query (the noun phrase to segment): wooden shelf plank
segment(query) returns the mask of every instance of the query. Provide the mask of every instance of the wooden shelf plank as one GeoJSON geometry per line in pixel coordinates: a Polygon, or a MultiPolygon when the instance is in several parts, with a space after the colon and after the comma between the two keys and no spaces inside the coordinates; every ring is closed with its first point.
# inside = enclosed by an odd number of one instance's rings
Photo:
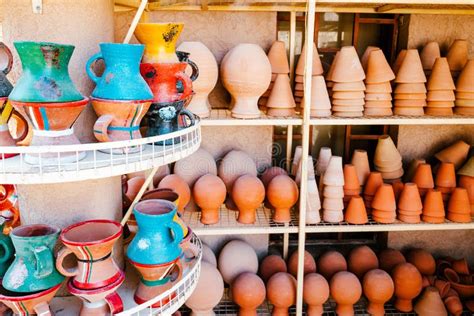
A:
{"type": "Polygon", "coordinates": [[[201,119],[201,125],[204,126],[270,126],[281,125],[285,126],[290,125],[302,125],[302,118],[298,116],[281,118],[273,117],[268,116],[261,112],[261,117],[257,119],[242,119],[232,118],[230,110],[222,109],[213,109],[209,118],[205,118],[201,119]]]}

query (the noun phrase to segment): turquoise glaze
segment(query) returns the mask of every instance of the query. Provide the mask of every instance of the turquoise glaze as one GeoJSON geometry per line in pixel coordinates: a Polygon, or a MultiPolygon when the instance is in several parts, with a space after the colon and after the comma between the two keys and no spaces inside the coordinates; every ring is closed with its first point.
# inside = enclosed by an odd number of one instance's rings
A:
{"type": "Polygon", "coordinates": [[[151,100],[153,97],[153,93],[143,78],[140,73],[140,63],[144,50],[144,45],[134,44],[100,43],[100,47],[101,51],[90,58],[86,66],[86,71],[89,77],[96,83],[96,87],[93,91],[91,95],[96,98],[118,100],[151,100]],[[92,71],[92,66],[96,61],[101,59],[105,62],[105,70],[100,78],[92,71]]]}
{"type": "Polygon", "coordinates": [[[127,256],[132,262],[144,265],[155,265],[164,264],[175,260],[181,255],[182,251],[180,244],[183,239],[183,229],[173,219],[177,212],[177,208],[174,203],[165,200],[155,199],[151,199],[137,203],[133,211],[138,225],[138,232],[130,244],[127,251],[127,256]]]}
{"type": "Polygon", "coordinates": [[[14,248],[12,243],[10,237],[4,234],[3,233],[4,226],[6,222],[4,218],[0,216],[0,272],[0,277],[3,277],[8,268],[13,260],[14,256],[14,248]]]}

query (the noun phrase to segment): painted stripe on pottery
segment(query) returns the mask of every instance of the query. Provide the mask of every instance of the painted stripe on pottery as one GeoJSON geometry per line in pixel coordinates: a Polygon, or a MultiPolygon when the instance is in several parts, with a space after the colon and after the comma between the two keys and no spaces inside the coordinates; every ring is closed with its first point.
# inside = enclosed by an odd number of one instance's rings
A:
{"type": "Polygon", "coordinates": [[[35,111],[36,108],[30,107],[28,107],[28,111],[30,115],[30,120],[31,118],[32,123],[36,129],[38,129],[40,128],[36,118],[35,111]]]}
{"type": "Polygon", "coordinates": [[[28,316],[30,315],[26,307],[23,302],[20,302],[21,305],[23,309],[25,314],[23,315],[28,316]]]}
{"type": "Polygon", "coordinates": [[[112,130],[125,131],[135,131],[139,130],[140,126],[121,127],[117,126],[112,126],[108,127],[108,130],[112,130]]]}
{"type": "MultiPolygon", "coordinates": [[[[91,263],[87,263],[89,264],[86,264],[88,272],[87,279],[86,278],[86,283],[90,283],[90,281],[92,274],[92,268],[93,264],[91,263]]],[[[90,250],[86,245],[85,247],[84,247],[87,252],[89,256],[89,261],[93,261],[94,259],[92,254],[90,250]]]]}
{"type": "MultiPolygon", "coordinates": [[[[81,248],[83,247],[77,247],[81,254],[81,255],[87,259],[88,259],[88,255],[87,252],[83,251],[85,250],[81,248]]],[[[85,269],[82,271],[81,280],[86,280],[87,278],[88,269],[85,269]]]]}
{"type": "Polygon", "coordinates": [[[93,132],[99,134],[103,134],[102,131],[98,130],[95,130],[94,128],[93,132]]]}
{"type": "MultiPolygon", "coordinates": [[[[135,108],[135,112],[131,122],[131,126],[135,126],[135,121],[137,117],[137,113],[140,112],[141,112],[140,109],[140,105],[135,108]]],[[[130,139],[133,139],[133,133],[131,130],[129,133],[130,135],[130,139]]]]}
{"type": "Polygon", "coordinates": [[[141,279],[140,277],[142,283],[147,286],[154,286],[163,285],[169,282],[170,281],[170,277],[164,277],[166,278],[150,281],[151,280],[146,280],[141,277],[141,279]]]}
{"type": "Polygon", "coordinates": [[[48,119],[46,111],[46,109],[42,107],[40,108],[39,108],[43,121],[45,131],[46,130],[50,130],[49,122],[48,119]]]}

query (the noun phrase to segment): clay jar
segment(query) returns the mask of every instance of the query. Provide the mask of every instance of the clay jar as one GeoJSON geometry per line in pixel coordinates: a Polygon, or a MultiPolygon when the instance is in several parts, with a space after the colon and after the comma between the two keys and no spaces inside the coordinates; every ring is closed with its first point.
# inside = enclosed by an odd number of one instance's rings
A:
{"type": "Polygon", "coordinates": [[[317,265],[319,269],[319,273],[324,276],[328,280],[330,280],[334,274],[338,272],[347,270],[347,264],[346,260],[342,254],[336,251],[327,251],[318,258],[318,263],[317,265]]]}
{"type": "Polygon", "coordinates": [[[227,284],[232,284],[233,280],[239,275],[244,272],[249,272],[256,273],[258,270],[258,259],[255,250],[250,245],[243,241],[239,240],[232,240],[225,245],[221,251],[218,260],[218,268],[221,273],[224,280],[227,284]]]}
{"type": "Polygon", "coordinates": [[[394,292],[394,284],[389,274],[382,270],[378,269],[374,269],[366,273],[363,279],[362,285],[364,294],[369,301],[368,305],[367,310],[371,315],[379,316],[383,316],[385,314],[384,305],[392,296],[394,292]]]}
{"type": "Polygon", "coordinates": [[[207,174],[217,175],[217,166],[215,161],[213,157],[209,152],[202,148],[200,148],[191,155],[177,161],[174,166],[173,173],[177,175],[183,179],[187,183],[190,188],[192,188],[196,181],[201,177],[207,174]]]}
{"type": "Polygon", "coordinates": [[[349,271],[353,272],[358,278],[362,279],[365,273],[373,269],[377,269],[379,264],[378,265],[378,260],[376,254],[367,246],[361,246],[352,250],[349,255],[348,262],[348,267],[349,271]]]}
{"type": "Polygon", "coordinates": [[[177,193],[178,193],[179,197],[178,204],[177,202],[178,211],[181,215],[184,211],[184,208],[189,202],[191,195],[191,191],[189,187],[186,182],[177,175],[172,174],[163,178],[159,183],[158,188],[164,188],[171,189],[177,193]]]}
{"type": "Polygon", "coordinates": [[[287,272],[287,266],[285,261],[281,256],[277,255],[268,255],[268,256],[264,258],[260,264],[259,270],[259,274],[265,283],[270,279],[270,277],[279,272],[287,272]]]}
{"type": "Polygon", "coordinates": [[[394,267],[401,263],[405,263],[406,262],[405,258],[401,252],[395,249],[388,248],[381,251],[378,256],[380,269],[381,269],[389,273],[391,272],[394,267]]]}
{"type": "Polygon", "coordinates": [[[296,279],[290,274],[283,272],[278,272],[269,279],[267,283],[267,297],[270,302],[274,306],[273,308],[272,315],[277,315],[282,316],[289,315],[288,308],[296,303],[296,279]]]}
{"type": "Polygon", "coordinates": [[[395,286],[395,295],[396,297],[395,306],[399,311],[404,312],[411,312],[413,308],[412,304],[412,300],[420,294],[422,289],[422,277],[420,273],[415,266],[409,263],[401,263],[394,268],[391,273],[392,278],[395,286]]]}
{"type": "MultiPolygon", "coordinates": [[[[312,255],[307,251],[305,251],[304,254],[304,274],[312,273],[316,272],[316,263],[312,255]]],[[[290,257],[288,261],[288,272],[294,276],[295,277],[297,277],[298,265],[298,251],[294,251],[290,257]]]]}
{"type": "Polygon", "coordinates": [[[194,185],[193,190],[193,196],[196,203],[201,209],[201,223],[206,224],[216,224],[219,220],[219,212],[220,206],[224,203],[226,195],[226,190],[225,185],[221,179],[215,175],[207,174],[198,179],[194,185]]]}
{"type": "Polygon", "coordinates": [[[266,296],[266,290],[264,282],[257,275],[253,273],[248,272],[244,272],[237,277],[232,284],[231,289],[233,301],[240,306],[239,313],[240,316],[256,316],[257,314],[256,308],[261,305],[264,301],[266,296]]]}
{"type": "Polygon", "coordinates": [[[331,278],[330,285],[330,289],[331,297],[335,300],[337,304],[336,311],[337,315],[341,316],[345,316],[354,315],[354,311],[353,306],[360,298],[362,293],[362,289],[361,285],[359,281],[355,275],[349,272],[342,271],[337,273],[331,278]]]}
{"type": "Polygon", "coordinates": [[[282,168],[274,166],[265,170],[261,177],[261,180],[265,187],[266,188],[273,179],[275,177],[279,175],[288,175],[288,172],[282,168]]]}
{"type": "Polygon", "coordinates": [[[232,97],[232,116],[238,118],[256,118],[260,117],[260,113],[257,103],[259,98],[267,89],[271,81],[271,65],[265,53],[260,46],[253,44],[238,44],[227,53],[221,63],[221,77],[224,87],[228,90],[232,97]]]}
{"type": "Polygon", "coordinates": [[[285,175],[278,175],[272,179],[267,188],[267,196],[268,200],[274,209],[273,221],[277,223],[289,223],[291,220],[291,214],[290,209],[295,205],[298,200],[299,194],[298,187],[295,182],[289,176],[285,175]]]}
{"type": "Polygon", "coordinates": [[[409,251],[406,257],[407,261],[412,264],[418,269],[421,274],[426,275],[433,275],[436,270],[436,264],[435,260],[432,255],[428,251],[421,249],[413,249],[409,251]]]}
{"type": "Polygon", "coordinates": [[[184,304],[192,309],[192,315],[201,316],[214,315],[212,310],[221,300],[224,290],[224,283],[221,275],[215,266],[205,261],[201,262],[201,272],[195,290],[184,304]]]}
{"type": "Polygon", "coordinates": [[[303,298],[304,302],[308,305],[307,310],[307,316],[318,316],[322,315],[323,311],[323,304],[328,300],[329,296],[329,285],[325,278],[321,275],[316,273],[312,273],[305,275],[303,287],[303,298]]]}
{"type": "Polygon", "coordinates": [[[415,312],[419,315],[424,316],[422,315],[439,316],[446,316],[448,315],[442,299],[441,298],[438,290],[434,287],[427,287],[416,304],[414,308],[415,312]]]}
{"type": "Polygon", "coordinates": [[[247,175],[243,175],[234,182],[232,192],[232,198],[234,202],[237,206],[239,211],[238,222],[244,224],[253,224],[256,219],[256,209],[263,203],[265,196],[265,189],[263,183],[255,176],[247,175]]]}

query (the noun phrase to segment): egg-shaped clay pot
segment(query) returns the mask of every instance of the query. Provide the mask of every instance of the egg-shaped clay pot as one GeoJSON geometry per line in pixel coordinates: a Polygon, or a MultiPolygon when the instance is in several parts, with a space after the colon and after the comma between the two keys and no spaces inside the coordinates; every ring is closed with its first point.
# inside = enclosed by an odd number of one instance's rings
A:
{"type": "Polygon", "coordinates": [[[428,251],[421,249],[412,249],[407,253],[406,260],[410,263],[414,265],[422,275],[433,275],[436,270],[436,263],[434,257],[428,251]]]}
{"type": "Polygon", "coordinates": [[[218,262],[218,267],[225,282],[230,285],[237,276],[244,272],[248,272],[257,273],[258,269],[258,259],[255,250],[246,242],[239,240],[232,240],[223,247],[219,255],[218,262]]]}
{"type": "Polygon", "coordinates": [[[213,157],[209,152],[202,148],[199,148],[198,150],[189,156],[179,160],[174,164],[173,173],[179,176],[192,188],[195,183],[198,179],[204,175],[208,174],[217,175],[217,166],[215,161],[213,157]]]}
{"type": "Polygon", "coordinates": [[[349,255],[348,260],[348,270],[354,273],[358,278],[362,279],[366,272],[371,271],[369,270],[377,269],[379,265],[377,256],[372,249],[367,246],[361,246],[352,250],[349,255]]]}
{"type": "Polygon", "coordinates": [[[266,296],[266,290],[265,285],[261,278],[257,275],[253,273],[249,272],[244,272],[235,278],[231,286],[232,298],[235,303],[240,306],[239,313],[240,316],[256,316],[257,314],[256,308],[261,305],[264,301],[266,296]]]}
{"type": "Polygon", "coordinates": [[[201,223],[206,224],[216,224],[219,220],[219,211],[221,206],[224,202],[226,197],[226,190],[224,182],[218,177],[212,174],[206,174],[199,178],[195,183],[193,187],[193,197],[195,202],[201,209],[201,223]]]}
{"type": "Polygon", "coordinates": [[[267,283],[267,297],[270,302],[273,306],[272,315],[284,316],[289,315],[288,308],[296,303],[296,289],[297,283],[295,278],[291,274],[283,272],[278,272],[269,279],[267,283]]]}
{"type": "Polygon", "coordinates": [[[224,283],[221,275],[214,265],[204,261],[201,264],[201,272],[195,290],[184,304],[192,310],[192,315],[201,316],[207,316],[214,315],[213,309],[221,300],[224,290],[224,283]]]}
{"type": "Polygon", "coordinates": [[[238,44],[227,53],[221,64],[221,79],[224,86],[232,96],[232,117],[247,119],[260,117],[260,112],[258,108],[258,100],[264,93],[267,89],[271,81],[271,66],[270,62],[262,48],[255,44],[238,44]]]}
{"type": "Polygon", "coordinates": [[[177,193],[178,193],[179,197],[177,205],[178,207],[178,211],[181,215],[184,211],[184,209],[189,202],[191,197],[191,191],[189,186],[182,178],[175,174],[171,174],[163,178],[159,183],[158,188],[164,188],[171,189],[177,193]]]}
{"type": "Polygon", "coordinates": [[[275,166],[273,166],[268,168],[262,173],[261,180],[266,188],[273,178],[279,175],[288,175],[288,172],[282,168],[275,166]]]}
{"type": "Polygon", "coordinates": [[[322,315],[323,311],[323,304],[328,300],[330,291],[328,282],[322,275],[315,273],[310,273],[305,275],[304,279],[303,290],[303,299],[307,306],[307,316],[318,316],[322,315]]]}
{"type": "Polygon", "coordinates": [[[388,248],[381,251],[378,256],[379,264],[379,268],[389,273],[390,273],[395,266],[401,263],[405,263],[406,261],[404,255],[399,251],[395,249],[388,248]]]}
{"type": "Polygon", "coordinates": [[[287,266],[285,261],[281,256],[277,255],[269,255],[263,259],[260,264],[259,270],[259,274],[265,283],[266,282],[270,279],[270,277],[279,272],[287,272],[287,266]]]}
{"type": "Polygon", "coordinates": [[[363,291],[369,302],[367,310],[371,315],[378,316],[382,316],[385,314],[384,305],[388,300],[390,300],[394,292],[394,284],[391,277],[388,273],[383,270],[379,269],[373,269],[366,273],[362,281],[363,291]]]}
{"type": "Polygon", "coordinates": [[[296,182],[286,175],[278,175],[272,179],[267,188],[267,198],[270,203],[274,208],[273,221],[277,223],[289,223],[291,220],[291,214],[290,209],[295,205],[298,200],[299,196],[298,186],[297,186],[296,182]]]}
{"type": "Polygon", "coordinates": [[[346,260],[342,254],[337,251],[327,251],[318,258],[317,267],[318,265],[318,272],[322,275],[329,281],[335,273],[342,271],[347,271],[347,264],[346,260]]]}
{"type": "Polygon", "coordinates": [[[345,316],[354,315],[354,311],[353,306],[360,298],[362,293],[362,288],[357,276],[350,272],[344,271],[340,271],[333,276],[330,281],[330,289],[331,297],[335,300],[337,305],[336,310],[337,315],[341,316],[345,316]]]}
{"type": "Polygon", "coordinates": [[[392,279],[396,288],[394,293],[396,298],[395,303],[396,309],[402,312],[411,312],[413,309],[412,300],[420,294],[422,289],[422,275],[415,266],[410,263],[402,263],[393,268],[391,273],[392,279]]]}
{"type": "Polygon", "coordinates": [[[265,189],[262,182],[257,177],[246,174],[238,178],[234,183],[232,191],[232,198],[239,211],[238,222],[244,224],[253,224],[256,219],[256,209],[263,203],[265,196],[265,189]]]}
{"type": "Polygon", "coordinates": [[[202,261],[205,261],[213,265],[213,266],[217,267],[217,259],[215,254],[211,248],[207,245],[203,243],[202,246],[202,261]]]}
{"type": "MultiPolygon", "coordinates": [[[[315,273],[317,269],[316,267],[316,263],[312,255],[307,251],[305,251],[304,254],[304,275],[308,274],[309,273],[315,273]]],[[[292,253],[292,254],[288,260],[288,272],[294,276],[295,277],[297,276],[298,266],[298,252],[297,250],[292,253]]]]}

